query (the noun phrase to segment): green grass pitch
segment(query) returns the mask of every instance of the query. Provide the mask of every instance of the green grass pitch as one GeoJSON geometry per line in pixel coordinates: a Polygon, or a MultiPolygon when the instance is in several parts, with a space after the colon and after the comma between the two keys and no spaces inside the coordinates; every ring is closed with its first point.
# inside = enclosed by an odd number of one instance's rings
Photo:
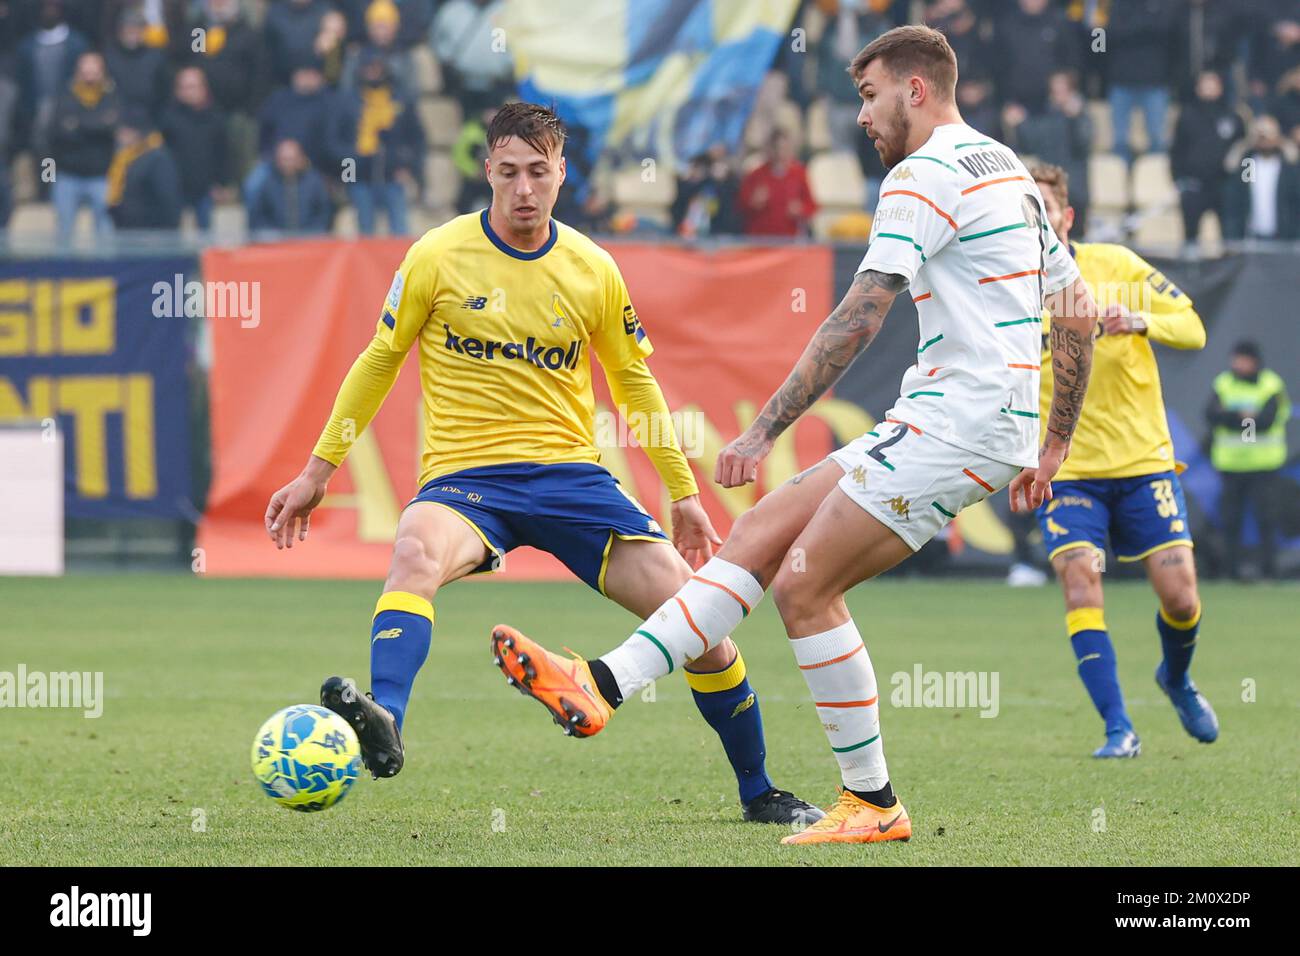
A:
{"type": "MultiPolygon", "coordinates": [[[[1101,741],[1100,725],[1075,674],[1056,588],[1011,591],[995,581],[883,581],[861,586],[849,597],[881,682],[883,732],[892,780],[915,821],[912,842],[862,847],[781,847],[782,828],[741,824],[732,777],[715,736],[699,716],[679,675],[660,681],[654,702],[632,699],[598,739],[567,740],[540,707],[508,688],[488,658],[488,628],[506,620],[553,644],[593,656],[622,639],[636,622],[580,584],[464,583],[442,592],[433,651],[417,682],[406,730],[407,768],[392,781],[362,780],[339,806],[319,814],[289,813],[262,796],[248,769],[251,738],[264,717],[292,702],[314,702],[320,679],[338,671],[368,683],[368,619],[378,586],[359,582],[238,581],[130,575],[0,581],[0,670],[104,671],[105,708],[98,720],[68,710],[0,709],[0,864],[329,864],[549,864],[754,865],[806,864],[1297,865],[1297,618],[1300,588],[1204,585],[1205,619],[1193,673],[1221,716],[1222,737],[1209,747],[1188,739],[1151,677],[1158,657],[1153,596],[1139,583],[1109,585],[1107,617],[1120,657],[1121,677],[1144,750],[1137,760],[1098,762],[1087,756],[1101,741]],[[927,671],[997,671],[1000,713],[982,719],[974,709],[898,708],[888,701],[893,673],[927,671]]],[[[779,784],[823,805],[833,800],[838,773],[769,600],[738,632],[767,726],[770,771],[779,784]]]]}

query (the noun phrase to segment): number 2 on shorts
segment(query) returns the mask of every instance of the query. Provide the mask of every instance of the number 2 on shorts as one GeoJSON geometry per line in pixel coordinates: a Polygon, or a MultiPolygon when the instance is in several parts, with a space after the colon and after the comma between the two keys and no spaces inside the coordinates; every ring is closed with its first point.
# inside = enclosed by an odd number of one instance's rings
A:
{"type": "Polygon", "coordinates": [[[892,437],[880,442],[868,450],[867,454],[881,463],[892,471],[895,467],[890,464],[882,452],[887,448],[899,442],[909,431],[908,425],[904,423],[899,423],[892,437]]]}

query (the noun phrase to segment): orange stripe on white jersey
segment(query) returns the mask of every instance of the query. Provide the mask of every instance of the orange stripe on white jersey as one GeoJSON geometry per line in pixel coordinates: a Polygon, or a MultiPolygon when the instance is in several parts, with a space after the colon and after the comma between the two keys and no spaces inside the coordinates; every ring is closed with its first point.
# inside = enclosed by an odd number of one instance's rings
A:
{"type": "Polygon", "coordinates": [[[907,190],[890,190],[881,194],[881,199],[894,195],[906,195],[920,200],[929,206],[955,230],[958,228],[956,221],[947,213],[941,209],[932,201],[919,193],[907,190]]]}

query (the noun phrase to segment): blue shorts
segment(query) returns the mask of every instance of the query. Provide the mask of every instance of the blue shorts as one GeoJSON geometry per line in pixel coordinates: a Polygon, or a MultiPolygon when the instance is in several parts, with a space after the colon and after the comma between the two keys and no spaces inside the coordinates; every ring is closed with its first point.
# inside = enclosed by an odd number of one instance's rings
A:
{"type": "Polygon", "coordinates": [[[490,557],[471,574],[498,570],[506,553],[519,546],[530,546],[554,555],[585,583],[603,594],[606,565],[613,539],[667,541],[658,523],[602,466],[585,463],[536,464],[522,462],[466,469],[428,481],[412,501],[434,502],[455,512],[471,526],[489,549],[490,557]]]}
{"type": "Polygon", "coordinates": [[[1138,561],[1157,551],[1182,544],[1192,545],[1184,496],[1176,472],[1169,471],[1134,477],[1053,482],[1053,498],[1036,512],[1050,560],[1067,549],[1088,546],[1105,551],[1108,535],[1117,560],[1128,562],[1138,561]]]}

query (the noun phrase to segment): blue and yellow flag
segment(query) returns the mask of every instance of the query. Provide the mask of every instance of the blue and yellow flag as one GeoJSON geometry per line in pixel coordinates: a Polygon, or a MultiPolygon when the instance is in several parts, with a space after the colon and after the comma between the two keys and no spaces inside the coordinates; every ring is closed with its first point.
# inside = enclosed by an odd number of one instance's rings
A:
{"type": "Polygon", "coordinates": [[[591,158],[608,149],[670,163],[693,157],[718,142],[733,150],[738,146],[760,83],[790,28],[799,0],[549,0],[545,3],[513,0],[506,5],[504,21],[522,99],[553,105],[565,123],[584,127],[591,158]]]}

